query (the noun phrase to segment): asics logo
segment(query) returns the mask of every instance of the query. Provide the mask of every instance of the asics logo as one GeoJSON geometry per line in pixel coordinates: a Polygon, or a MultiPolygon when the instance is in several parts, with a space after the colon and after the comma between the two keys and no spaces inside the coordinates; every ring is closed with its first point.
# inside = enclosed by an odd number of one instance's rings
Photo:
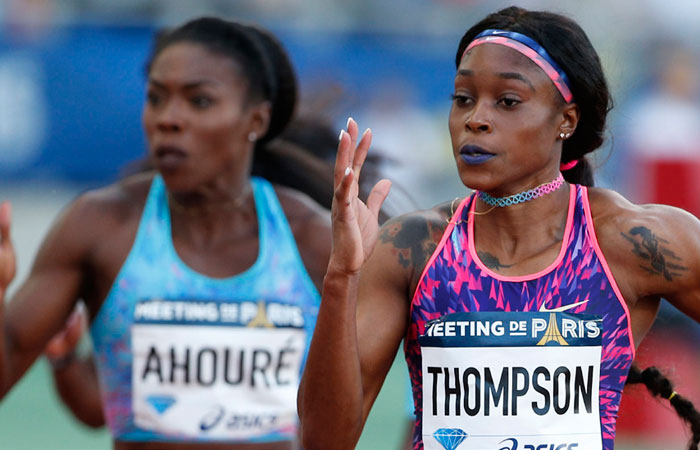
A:
{"type": "Polygon", "coordinates": [[[571,309],[582,304],[588,303],[589,299],[570,304],[550,309],[545,306],[544,303],[540,306],[538,311],[541,312],[563,312],[571,309]]]}

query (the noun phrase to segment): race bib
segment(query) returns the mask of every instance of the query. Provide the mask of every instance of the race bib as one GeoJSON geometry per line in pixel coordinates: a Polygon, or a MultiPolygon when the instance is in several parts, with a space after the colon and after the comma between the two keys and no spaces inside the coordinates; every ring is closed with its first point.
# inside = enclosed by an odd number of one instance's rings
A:
{"type": "Polygon", "coordinates": [[[131,342],[133,354],[132,379],[132,406],[135,424],[140,428],[168,435],[193,439],[243,440],[274,434],[293,436],[297,427],[296,396],[306,343],[306,336],[301,309],[293,305],[247,302],[240,303],[196,302],[151,300],[137,304],[131,334],[131,342]]]}
{"type": "Polygon", "coordinates": [[[422,426],[424,449],[432,450],[602,450],[599,409],[599,392],[602,322],[599,316],[553,312],[486,312],[482,313],[455,313],[427,323],[424,334],[418,338],[422,354],[423,386],[423,401],[422,426]]]}

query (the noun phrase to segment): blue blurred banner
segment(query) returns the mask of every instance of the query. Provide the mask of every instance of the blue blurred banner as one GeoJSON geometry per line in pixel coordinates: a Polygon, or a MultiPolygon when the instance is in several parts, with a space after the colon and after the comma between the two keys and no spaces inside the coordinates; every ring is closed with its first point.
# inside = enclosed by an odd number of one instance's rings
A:
{"type": "MultiPolygon", "coordinates": [[[[144,68],[154,30],[149,27],[114,27],[78,25],[52,28],[39,39],[24,41],[17,39],[8,28],[0,37],[0,177],[5,180],[47,177],[83,182],[104,183],[114,180],[123,166],[145,154],[145,143],[139,122],[144,92],[144,68]]],[[[453,60],[458,38],[356,33],[283,31],[278,34],[288,49],[300,75],[301,84],[306,88],[323,83],[334,83],[343,87],[343,93],[359,97],[356,103],[368,102],[380,85],[384,91],[381,95],[410,96],[401,100],[428,107],[441,103],[447,110],[454,69],[453,60]],[[410,84],[410,90],[394,79],[410,84]]]]}
{"type": "Polygon", "coordinates": [[[144,86],[142,66],[147,54],[152,30],[144,28],[110,28],[77,26],[53,31],[39,41],[23,43],[4,35],[0,41],[0,175],[4,178],[47,176],[76,180],[95,181],[113,178],[125,162],[139,157],[145,152],[139,119],[144,86]]]}

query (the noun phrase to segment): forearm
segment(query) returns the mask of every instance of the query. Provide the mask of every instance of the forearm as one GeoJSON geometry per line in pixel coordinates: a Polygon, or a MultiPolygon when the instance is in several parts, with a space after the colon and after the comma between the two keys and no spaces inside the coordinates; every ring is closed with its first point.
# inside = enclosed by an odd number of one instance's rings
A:
{"type": "Polygon", "coordinates": [[[52,362],[52,368],[54,383],[60,397],[64,403],[78,420],[90,427],[96,428],[104,426],[105,422],[102,407],[99,385],[92,358],[84,359],[77,356],[72,352],[68,359],[63,358],[52,362]]]}
{"type": "Polygon", "coordinates": [[[360,435],[363,423],[363,391],[360,361],[358,348],[356,314],[358,275],[352,276],[336,273],[331,270],[324,279],[323,298],[302,381],[299,392],[298,407],[302,426],[302,436],[304,448],[308,450],[319,449],[353,448],[360,435]]]}
{"type": "Polygon", "coordinates": [[[8,318],[6,303],[0,311],[0,342],[0,365],[2,369],[0,384],[0,399],[4,398],[21,377],[29,368],[39,353],[27,351],[25,355],[20,355],[18,351],[15,336],[15,330],[8,318]],[[24,359],[20,356],[28,356],[24,359]]]}
{"type": "Polygon", "coordinates": [[[3,398],[9,389],[10,370],[9,370],[7,346],[7,341],[6,337],[7,333],[5,325],[5,294],[4,289],[0,288],[0,400],[3,398]]]}

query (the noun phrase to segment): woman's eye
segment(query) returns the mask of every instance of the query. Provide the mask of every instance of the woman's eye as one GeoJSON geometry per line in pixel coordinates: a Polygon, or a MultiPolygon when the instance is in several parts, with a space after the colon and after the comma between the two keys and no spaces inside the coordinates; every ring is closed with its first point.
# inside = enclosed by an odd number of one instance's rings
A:
{"type": "Polygon", "coordinates": [[[452,93],[451,98],[455,104],[460,105],[465,105],[470,101],[469,97],[463,94],[453,94],[452,93]]]}
{"type": "Polygon", "coordinates": [[[499,102],[505,106],[507,107],[511,107],[515,106],[520,103],[520,100],[514,98],[504,97],[499,102]]]}
{"type": "Polygon", "coordinates": [[[209,107],[212,103],[212,102],[211,98],[204,96],[196,96],[191,99],[191,102],[195,107],[200,108],[205,108],[209,107]]]}
{"type": "Polygon", "coordinates": [[[160,103],[161,97],[157,94],[153,92],[148,92],[147,95],[147,101],[150,105],[155,106],[159,103],[160,103]]]}

